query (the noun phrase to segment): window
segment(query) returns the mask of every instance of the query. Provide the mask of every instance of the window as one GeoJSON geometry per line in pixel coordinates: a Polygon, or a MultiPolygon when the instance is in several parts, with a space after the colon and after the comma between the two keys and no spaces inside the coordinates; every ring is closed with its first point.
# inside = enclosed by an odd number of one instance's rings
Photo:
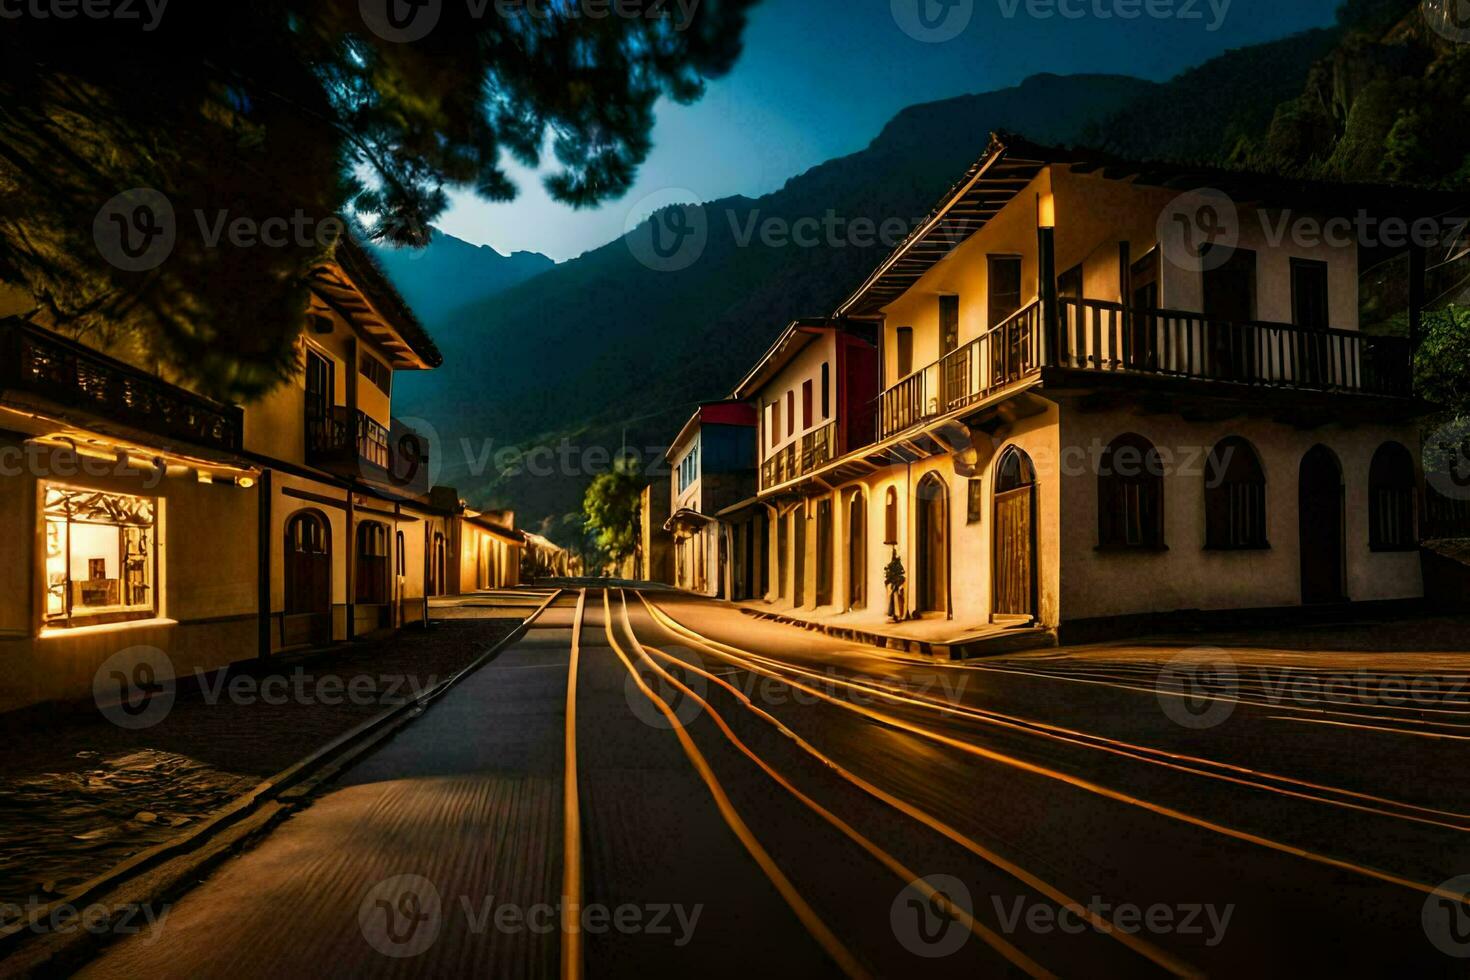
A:
{"type": "Polygon", "coordinates": [[[1244,249],[1228,249],[1228,255],[1222,260],[1215,252],[1221,246],[1211,246],[1206,259],[1206,267],[1203,273],[1203,313],[1207,318],[1236,322],[1249,322],[1256,318],[1257,257],[1255,251],[1244,249]]]}
{"type": "Polygon", "coordinates": [[[45,623],[49,626],[67,627],[153,618],[157,613],[157,502],[150,498],[122,495],[52,484],[44,484],[44,507],[46,559],[45,623]]]}
{"type": "Polygon", "coordinates": [[[699,461],[700,443],[697,439],[680,462],[679,471],[679,489],[681,493],[688,489],[699,477],[699,461]]]}
{"type": "Polygon", "coordinates": [[[1158,309],[1161,304],[1160,279],[1160,268],[1161,256],[1160,251],[1156,246],[1130,266],[1129,272],[1130,288],[1132,304],[1135,308],[1146,310],[1158,309]]]}
{"type": "Polygon", "coordinates": [[[823,421],[831,419],[830,386],[830,365],[827,361],[821,365],[821,412],[823,421]]]}
{"type": "Polygon", "coordinates": [[[959,297],[955,295],[945,295],[939,297],[939,318],[941,345],[940,356],[953,352],[958,346],[959,340],[959,297]]]}
{"type": "Polygon", "coordinates": [[[770,423],[768,428],[769,436],[769,445],[771,449],[774,449],[781,439],[780,425],[781,421],[780,401],[778,400],[772,403],[770,407],[770,423]]]}
{"type": "Polygon", "coordinates": [[[902,379],[913,373],[913,327],[897,327],[896,332],[896,372],[897,378],[902,379]]]}
{"type": "Polygon", "coordinates": [[[1205,485],[1206,548],[1214,550],[1268,549],[1266,514],[1266,484],[1259,458],[1250,443],[1238,437],[1230,437],[1217,444],[1207,459],[1205,485]]]}
{"type": "Polygon", "coordinates": [[[967,481],[967,524],[972,525],[981,523],[984,509],[983,480],[976,478],[972,478],[967,481]]]}
{"type": "Polygon", "coordinates": [[[890,487],[887,491],[885,502],[885,545],[896,545],[898,541],[899,518],[898,511],[898,500],[896,488],[890,487]]]}
{"type": "Polygon", "coordinates": [[[405,534],[400,530],[395,533],[395,564],[396,574],[400,577],[406,576],[405,534]]]}
{"type": "Polygon", "coordinates": [[[356,539],[357,549],[355,575],[355,602],[363,604],[384,604],[388,602],[389,588],[389,578],[388,529],[383,523],[366,521],[358,525],[356,539]]]}
{"type": "Polygon", "coordinates": [[[1120,548],[1157,549],[1163,547],[1163,466],[1158,452],[1149,441],[1135,434],[1126,434],[1116,438],[1101,455],[1098,485],[1100,548],[1120,548]]]}
{"type": "Polygon", "coordinates": [[[991,328],[1007,320],[1019,310],[1021,305],[1022,259],[1018,256],[993,256],[988,256],[988,323],[991,328]]]}
{"type": "Polygon", "coordinates": [[[1387,442],[1376,451],[1371,462],[1369,478],[1369,514],[1370,548],[1375,551],[1411,551],[1417,548],[1415,521],[1416,476],[1412,456],[1400,443],[1387,442]]]}
{"type": "Polygon", "coordinates": [[[1083,295],[1083,267],[1079,264],[1060,274],[1057,279],[1057,292],[1059,298],[1081,299],[1083,295]]]}
{"type": "Polygon", "coordinates": [[[795,398],[794,391],[788,391],[786,397],[787,423],[787,435],[790,436],[794,434],[796,417],[795,406],[795,398]]]}
{"type": "Polygon", "coordinates": [[[1328,267],[1326,262],[1293,258],[1291,262],[1293,319],[1294,325],[1315,330],[1325,330],[1329,327],[1328,267]]]}
{"type": "Polygon", "coordinates": [[[803,430],[810,429],[814,421],[814,389],[812,380],[808,379],[802,383],[803,430]]]}
{"type": "Polygon", "coordinates": [[[360,359],[360,373],[385,394],[391,394],[391,370],[379,360],[364,352],[360,359]]]}

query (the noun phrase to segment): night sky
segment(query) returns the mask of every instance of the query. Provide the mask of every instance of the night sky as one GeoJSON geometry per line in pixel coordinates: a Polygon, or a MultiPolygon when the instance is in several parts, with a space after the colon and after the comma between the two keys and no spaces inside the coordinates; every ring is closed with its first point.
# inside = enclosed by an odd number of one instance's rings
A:
{"type": "Polygon", "coordinates": [[[489,204],[463,194],[439,223],[450,234],[503,251],[535,250],[562,261],[617,238],[652,193],[664,205],[670,193],[706,200],[737,193],[758,197],[818,163],[863,148],[898,110],[912,104],[1011,86],[1034,73],[1110,72],[1162,81],[1227,49],[1268,40],[1332,22],[1338,0],[767,0],[753,12],[742,58],[730,75],[711,84],[704,100],[689,107],[662,103],[654,135],[655,149],[627,197],[591,211],[576,212],[548,200],[534,173],[513,170],[522,194],[511,204],[489,204]],[[924,36],[914,4],[929,3],[934,40],[916,40],[901,24],[924,36]],[[1131,6],[1141,14],[1132,20],[1117,15],[1131,6]]]}

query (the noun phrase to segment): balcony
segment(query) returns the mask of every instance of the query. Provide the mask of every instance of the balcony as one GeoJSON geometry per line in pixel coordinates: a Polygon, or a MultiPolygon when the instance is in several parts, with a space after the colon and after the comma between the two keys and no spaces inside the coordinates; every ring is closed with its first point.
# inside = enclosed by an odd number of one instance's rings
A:
{"type": "Polygon", "coordinates": [[[209,400],[124,363],[21,320],[0,321],[0,390],[23,392],[63,407],[169,439],[225,452],[237,452],[242,448],[243,416],[241,408],[209,400]]]}
{"type": "Polygon", "coordinates": [[[360,411],[353,411],[343,406],[336,406],[325,416],[307,414],[307,460],[309,464],[350,479],[359,479],[410,494],[424,494],[429,490],[429,454],[427,441],[418,433],[394,420],[391,430],[360,411]]]}
{"type": "Polygon", "coordinates": [[[783,447],[763,462],[761,468],[761,487],[763,491],[814,472],[839,456],[837,421],[833,420],[783,447]]]}
{"type": "Polygon", "coordinates": [[[880,401],[880,435],[885,438],[926,420],[939,417],[985,399],[991,394],[1037,373],[1041,367],[1040,356],[1042,349],[1040,303],[1032,303],[983,335],[947,354],[943,358],[912,374],[884,392],[880,401]]]}
{"type": "Polygon", "coordinates": [[[1288,324],[1226,321],[1180,311],[1132,308],[1102,300],[1059,299],[1057,338],[1047,343],[1040,302],[1033,302],[1004,323],[890,387],[880,398],[880,436],[885,439],[923,422],[949,415],[1040,374],[1043,369],[1060,369],[1118,376],[1153,377],[1208,383],[1202,393],[1218,382],[1264,389],[1409,398],[1412,393],[1409,341],[1399,338],[1371,336],[1355,331],[1304,328],[1288,324]]]}
{"type": "Polygon", "coordinates": [[[1354,331],[1306,328],[1282,323],[1223,321],[1181,311],[1128,308],[1101,300],[1060,300],[1061,335],[1057,355],[1049,366],[1104,372],[1135,372],[1186,379],[1308,391],[1350,393],[1405,398],[1412,395],[1409,341],[1401,338],[1373,336],[1354,331]]]}

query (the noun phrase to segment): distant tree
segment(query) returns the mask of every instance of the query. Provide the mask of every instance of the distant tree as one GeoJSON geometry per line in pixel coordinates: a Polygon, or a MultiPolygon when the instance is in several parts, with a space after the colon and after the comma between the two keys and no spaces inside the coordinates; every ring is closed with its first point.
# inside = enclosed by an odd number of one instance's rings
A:
{"type": "Polygon", "coordinates": [[[1452,306],[1447,309],[1424,314],[1423,339],[1415,354],[1415,369],[1417,394],[1449,416],[1470,416],[1470,307],[1452,306]]]}
{"type": "Polygon", "coordinates": [[[637,546],[637,522],[642,486],[636,467],[626,457],[616,461],[612,469],[597,476],[587,488],[583,506],[587,528],[594,534],[597,546],[606,562],[617,564],[632,556],[637,546]]]}
{"type": "Polygon", "coordinates": [[[306,272],[332,250],[331,219],[355,211],[363,217],[369,237],[400,245],[424,245],[452,189],[508,201],[517,193],[505,170],[507,159],[537,167],[548,149],[555,165],[544,183],[554,199],[582,208],[626,192],[650,150],[654,105],[661,96],[684,102],[700,97],[705,80],[728,71],[739,54],[747,10],[756,0],[707,0],[691,5],[612,5],[608,17],[587,16],[577,3],[473,4],[435,0],[251,0],[247,2],[111,5],[135,13],[134,19],[92,16],[90,3],[66,17],[34,15],[35,5],[19,5],[0,31],[0,281],[25,290],[54,324],[80,332],[101,330],[220,397],[243,398],[261,394],[295,372],[294,341],[304,321],[306,272]],[[272,219],[297,227],[266,248],[228,233],[241,218],[255,228],[272,219]],[[107,234],[148,255],[109,263],[96,243],[107,234]],[[143,268],[158,253],[143,249],[171,224],[176,238],[166,260],[143,268]],[[104,210],[117,195],[140,188],[158,192],[104,210]]]}

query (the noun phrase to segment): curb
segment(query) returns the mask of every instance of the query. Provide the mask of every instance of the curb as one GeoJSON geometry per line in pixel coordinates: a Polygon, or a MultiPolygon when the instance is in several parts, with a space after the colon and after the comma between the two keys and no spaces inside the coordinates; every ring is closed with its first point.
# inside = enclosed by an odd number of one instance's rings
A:
{"type": "Polygon", "coordinates": [[[824,634],[830,637],[883,649],[920,655],[942,660],[958,660],[979,658],[1033,649],[1052,648],[1058,645],[1057,630],[1034,627],[1018,628],[969,641],[946,643],[896,637],[851,627],[812,622],[780,614],[738,606],[741,612],[757,620],[775,622],[824,634]]]}
{"type": "Polygon", "coordinates": [[[55,910],[107,906],[106,927],[34,934],[23,920],[0,930],[0,977],[65,974],[110,940],[122,907],[164,903],[184,895],[204,874],[264,834],[306,802],[317,789],[417,718],[436,700],[525,636],[532,624],[567,590],[559,589],[507,635],[458,672],[418,696],[390,708],[336,738],[212,814],[185,833],[132,856],[61,897],[38,906],[38,918],[50,918],[55,910]]]}

